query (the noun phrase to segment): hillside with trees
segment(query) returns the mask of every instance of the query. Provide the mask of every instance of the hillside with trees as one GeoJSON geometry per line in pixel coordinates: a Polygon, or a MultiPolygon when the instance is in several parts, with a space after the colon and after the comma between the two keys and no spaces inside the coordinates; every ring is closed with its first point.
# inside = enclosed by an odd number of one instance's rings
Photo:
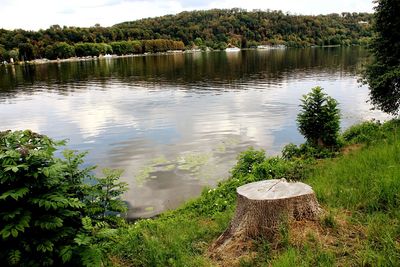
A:
{"type": "Polygon", "coordinates": [[[146,39],[161,38],[181,40],[187,45],[193,42],[197,45],[205,45],[215,48],[223,47],[229,43],[244,48],[262,43],[273,44],[284,44],[288,46],[333,45],[343,45],[358,44],[366,38],[371,37],[372,33],[370,25],[372,21],[372,15],[367,13],[345,13],[313,16],[301,15],[293,15],[279,11],[263,11],[257,10],[251,11],[235,8],[236,9],[183,12],[176,15],[171,15],[122,23],[114,26],[124,31],[130,36],[137,39],[146,39]]]}
{"type": "Polygon", "coordinates": [[[73,27],[54,25],[45,30],[33,31],[0,29],[0,60],[30,60],[40,58],[67,58],[73,56],[96,56],[107,53],[124,54],[130,54],[150,52],[164,52],[168,50],[178,50],[193,46],[216,49],[225,49],[229,44],[243,48],[253,47],[260,44],[281,44],[291,47],[303,47],[315,45],[354,45],[365,44],[372,36],[372,14],[364,13],[345,13],[313,16],[288,14],[281,11],[250,11],[237,8],[233,9],[217,9],[205,11],[199,11],[183,12],[178,14],[121,23],[110,27],[102,27],[98,25],[89,28],[73,27]]]}

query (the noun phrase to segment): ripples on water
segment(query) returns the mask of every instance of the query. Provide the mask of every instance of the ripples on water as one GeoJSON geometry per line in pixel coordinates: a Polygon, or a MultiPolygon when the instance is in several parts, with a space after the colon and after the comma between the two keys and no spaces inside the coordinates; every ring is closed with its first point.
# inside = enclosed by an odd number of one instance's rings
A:
{"type": "Polygon", "coordinates": [[[328,48],[322,49],[297,49],[262,51],[249,50],[236,53],[221,52],[134,57],[32,66],[14,66],[0,67],[0,130],[29,128],[57,139],[69,139],[68,148],[89,151],[88,164],[125,169],[123,179],[129,183],[130,190],[125,197],[130,206],[129,218],[152,216],[168,208],[174,208],[185,200],[198,194],[205,185],[215,185],[218,180],[229,175],[228,171],[234,164],[238,153],[250,146],[265,149],[268,154],[277,154],[284,144],[304,142],[296,128],[295,118],[299,110],[299,98],[315,86],[322,86],[328,94],[339,100],[343,118],[342,127],[346,127],[355,122],[375,117],[384,118],[381,113],[370,111],[370,106],[365,103],[368,97],[367,88],[357,84],[357,71],[366,59],[366,52],[359,48],[328,48]]]}

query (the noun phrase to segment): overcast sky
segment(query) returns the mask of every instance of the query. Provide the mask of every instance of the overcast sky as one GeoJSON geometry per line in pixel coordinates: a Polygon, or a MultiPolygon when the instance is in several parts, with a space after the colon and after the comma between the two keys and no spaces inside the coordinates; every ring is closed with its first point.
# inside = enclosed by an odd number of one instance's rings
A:
{"type": "Polygon", "coordinates": [[[98,23],[103,26],[109,26],[126,21],[149,17],[160,16],[168,14],[175,14],[181,11],[218,8],[229,8],[238,7],[250,10],[255,9],[267,10],[265,9],[280,10],[294,14],[322,14],[348,12],[373,12],[373,5],[372,0],[280,0],[223,0],[219,1],[213,0],[157,0],[153,1],[145,0],[0,0],[0,28],[11,29],[19,28],[31,30],[45,29],[54,24],[72,26],[78,26],[85,27],[92,26],[98,23]]]}

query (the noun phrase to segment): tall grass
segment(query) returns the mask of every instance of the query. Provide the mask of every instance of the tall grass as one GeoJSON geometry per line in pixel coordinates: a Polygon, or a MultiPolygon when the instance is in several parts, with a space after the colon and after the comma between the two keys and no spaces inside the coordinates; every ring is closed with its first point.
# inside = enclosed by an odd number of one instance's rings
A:
{"type": "Polygon", "coordinates": [[[366,212],[387,211],[398,210],[400,202],[400,139],[393,136],[379,143],[352,154],[345,155],[338,159],[331,159],[324,162],[323,168],[318,168],[307,181],[313,187],[317,194],[318,199],[323,203],[331,207],[337,207],[366,212]]]}

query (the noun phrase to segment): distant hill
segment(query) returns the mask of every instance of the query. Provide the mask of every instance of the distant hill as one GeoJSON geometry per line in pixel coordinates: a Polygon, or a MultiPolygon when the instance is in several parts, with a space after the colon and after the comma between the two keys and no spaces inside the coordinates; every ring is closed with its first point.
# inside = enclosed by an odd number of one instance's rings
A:
{"type": "Polygon", "coordinates": [[[181,40],[186,44],[196,43],[198,45],[206,45],[210,47],[222,46],[230,43],[237,46],[247,47],[258,43],[285,44],[289,46],[332,45],[343,45],[358,44],[372,35],[371,23],[373,15],[366,13],[345,13],[313,16],[285,14],[281,11],[248,11],[236,8],[234,9],[217,9],[205,11],[199,11],[183,12],[178,14],[121,23],[114,26],[126,32],[135,39],[146,39],[161,38],[181,40]]]}
{"type": "Polygon", "coordinates": [[[158,52],[196,46],[206,48],[223,49],[230,45],[244,48],[256,46],[260,44],[281,44],[292,47],[303,47],[315,45],[355,45],[367,43],[372,34],[372,23],[373,15],[366,13],[346,13],[312,16],[287,14],[280,11],[250,11],[237,8],[233,9],[218,9],[203,11],[182,12],[178,14],[121,23],[110,27],[102,27],[98,25],[89,28],[71,27],[54,25],[45,30],[34,31],[16,30],[11,31],[0,29],[0,61],[12,59],[17,60],[28,60],[45,57],[62,58],[76,55],[89,56],[107,53],[113,53],[113,46],[120,52],[125,51],[129,53],[158,52]],[[151,42],[146,42],[142,40],[156,40],[151,42]]]}

